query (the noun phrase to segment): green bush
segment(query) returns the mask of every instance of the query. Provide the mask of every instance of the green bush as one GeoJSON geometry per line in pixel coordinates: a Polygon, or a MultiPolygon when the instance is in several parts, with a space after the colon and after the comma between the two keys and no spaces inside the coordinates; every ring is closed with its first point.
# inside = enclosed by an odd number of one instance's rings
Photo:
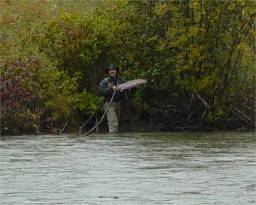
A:
{"type": "Polygon", "coordinates": [[[101,99],[98,92],[98,84],[105,74],[104,69],[109,61],[121,67],[121,76],[127,79],[145,78],[149,81],[146,89],[133,91],[129,96],[130,104],[134,114],[133,119],[165,124],[164,130],[171,130],[215,128],[227,129],[242,128],[253,128],[255,124],[255,84],[256,74],[254,65],[255,59],[255,33],[254,29],[255,13],[255,1],[200,1],[196,0],[182,1],[143,0],[137,1],[119,0],[115,1],[109,0],[92,3],[88,1],[65,2],[53,1],[6,1],[0,2],[3,6],[1,21],[1,78],[3,86],[1,88],[1,131],[5,133],[41,131],[46,132],[54,132],[55,128],[61,126],[65,121],[69,121],[74,126],[78,126],[84,118],[98,107],[101,99]]]}

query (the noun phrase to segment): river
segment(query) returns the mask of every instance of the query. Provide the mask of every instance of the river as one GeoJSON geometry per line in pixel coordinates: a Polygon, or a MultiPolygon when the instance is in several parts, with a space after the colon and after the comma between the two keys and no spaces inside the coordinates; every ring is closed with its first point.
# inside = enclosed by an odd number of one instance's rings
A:
{"type": "Polygon", "coordinates": [[[129,205],[173,204],[178,205],[206,205],[210,204],[227,205],[256,204],[256,148],[255,133],[223,132],[225,133],[126,133],[115,135],[108,134],[85,136],[70,135],[56,136],[52,135],[32,136],[1,136],[0,145],[1,162],[0,167],[0,204],[56,204],[129,205]]]}

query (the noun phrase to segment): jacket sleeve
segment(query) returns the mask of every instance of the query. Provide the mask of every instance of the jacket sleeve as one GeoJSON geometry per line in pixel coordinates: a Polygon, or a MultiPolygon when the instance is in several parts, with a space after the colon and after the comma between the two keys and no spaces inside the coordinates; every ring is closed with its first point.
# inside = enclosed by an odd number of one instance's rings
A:
{"type": "Polygon", "coordinates": [[[113,89],[108,87],[108,83],[106,79],[103,79],[100,83],[99,88],[101,95],[105,97],[111,97],[113,93],[113,89]]]}

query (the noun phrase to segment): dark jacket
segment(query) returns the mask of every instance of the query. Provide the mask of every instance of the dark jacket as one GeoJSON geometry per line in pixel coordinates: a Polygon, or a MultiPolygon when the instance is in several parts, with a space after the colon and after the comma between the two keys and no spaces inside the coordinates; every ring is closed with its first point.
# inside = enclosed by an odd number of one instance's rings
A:
{"type": "MultiPolygon", "coordinates": [[[[112,96],[114,91],[112,87],[112,86],[116,86],[125,82],[125,81],[120,78],[114,78],[110,76],[109,76],[105,78],[100,82],[99,88],[101,95],[105,97],[105,101],[110,101],[110,100],[112,96]]],[[[119,91],[117,91],[115,95],[114,100],[116,102],[121,100],[123,96],[123,94],[119,91]]]]}

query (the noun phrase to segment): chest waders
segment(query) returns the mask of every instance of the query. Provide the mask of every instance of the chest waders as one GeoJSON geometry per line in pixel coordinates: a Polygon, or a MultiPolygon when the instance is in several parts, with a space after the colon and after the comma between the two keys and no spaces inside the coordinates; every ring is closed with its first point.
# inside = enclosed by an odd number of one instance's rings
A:
{"type": "MultiPolygon", "coordinates": [[[[102,122],[107,113],[108,112],[113,101],[117,91],[115,88],[114,91],[109,102],[108,103],[104,112],[99,121],[95,123],[95,124],[90,130],[85,133],[85,137],[86,136],[92,133],[102,122]]],[[[88,119],[79,129],[79,133],[80,135],[82,134],[82,130],[85,126],[96,113],[96,112],[92,114],[88,119]]]]}

